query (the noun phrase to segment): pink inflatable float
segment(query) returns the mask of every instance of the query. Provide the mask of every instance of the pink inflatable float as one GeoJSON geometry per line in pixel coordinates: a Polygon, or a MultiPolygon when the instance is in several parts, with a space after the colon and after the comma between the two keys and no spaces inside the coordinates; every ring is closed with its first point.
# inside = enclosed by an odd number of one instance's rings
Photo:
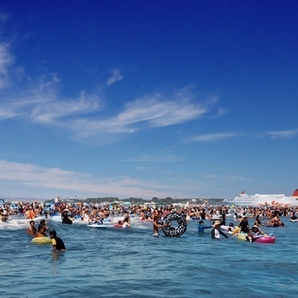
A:
{"type": "Polygon", "coordinates": [[[262,236],[264,237],[260,237],[255,240],[255,242],[260,243],[274,243],[276,239],[274,236],[262,236]]]}

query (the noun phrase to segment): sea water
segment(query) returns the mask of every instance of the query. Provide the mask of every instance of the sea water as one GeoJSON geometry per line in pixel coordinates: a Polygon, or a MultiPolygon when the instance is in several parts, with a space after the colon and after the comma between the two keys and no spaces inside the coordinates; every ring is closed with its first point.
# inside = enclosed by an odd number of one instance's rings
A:
{"type": "MultiPolygon", "coordinates": [[[[31,237],[27,234],[28,220],[22,219],[11,220],[7,223],[0,223],[1,259],[0,297],[141,297],[298,297],[297,275],[298,271],[298,242],[297,237],[298,223],[289,222],[289,218],[282,217],[285,227],[277,228],[262,227],[263,232],[274,233],[277,241],[273,244],[264,244],[241,241],[230,235],[229,239],[211,239],[210,230],[205,230],[204,236],[197,233],[197,221],[189,221],[187,232],[179,238],[165,237],[161,231],[160,237],[152,237],[152,223],[141,223],[135,218],[131,228],[117,229],[111,226],[107,228],[89,228],[86,224],[78,223],[67,225],[48,219],[49,229],[55,229],[64,242],[67,249],[65,253],[51,253],[51,244],[37,245],[31,243],[31,237]]],[[[206,220],[205,226],[211,223],[206,220]]]]}

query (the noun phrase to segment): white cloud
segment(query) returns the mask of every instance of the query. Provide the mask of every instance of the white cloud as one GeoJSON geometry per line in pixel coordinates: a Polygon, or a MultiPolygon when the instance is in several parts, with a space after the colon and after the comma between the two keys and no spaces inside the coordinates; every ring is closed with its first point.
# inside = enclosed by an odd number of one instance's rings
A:
{"type": "Polygon", "coordinates": [[[150,154],[145,154],[137,157],[126,159],[123,161],[130,162],[148,162],[153,163],[178,162],[183,161],[183,158],[173,155],[171,152],[167,151],[161,151],[154,155],[150,154]]]}
{"type": "Polygon", "coordinates": [[[2,105],[1,103],[0,110],[0,120],[4,120],[15,117],[16,116],[16,112],[14,108],[10,106],[5,106],[4,102],[2,105]]]}
{"type": "Polygon", "coordinates": [[[220,140],[235,137],[240,135],[236,133],[228,132],[230,133],[226,133],[208,134],[195,136],[190,138],[186,140],[185,141],[189,143],[194,142],[207,142],[216,141],[220,140]]]}
{"type": "Polygon", "coordinates": [[[229,112],[228,111],[228,110],[224,108],[219,108],[218,111],[218,115],[217,113],[218,117],[224,116],[223,115],[229,112]]]}
{"type": "Polygon", "coordinates": [[[14,59],[13,55],[9,52],[10,46],[8,43],[0,43],[0,87],[1,93],[0,120],[12,118],[20,118],[36,122],[66,126],[62,120],[66,117],[70,117],[92,113],[99,110],[100,106],[99,92],[89,95],[82,91],[79,98],[62,98],[59,93],[59,85],[61,80],[56,74],[46,75],[42,75],[36,79],[28,78],[24,69],[13,65],[14,59]],[[22,86],[18,83],[25,81],[22,86]]]}
{"type": "Polygon", "coordinates": [[[7,43],[0,43],[0,90],[6,87],[9,83],[9,71],[10,67],[14,60],[14,57],[10,54],[9,49],[10,45],[7,43]]]}
{"type": "Polygon", "coordinates": [[[147,121],[151,126],[156,127],[163,127],[167,126],[174,125],[188,121],[198,118],[208,111],[207,106],[192,103],[188,98],[185,98],[177,100],[163,100],[161,96],[158,94],[152,97],[146,97],[131,103],[127,103],[125,110],[116,118],[125,123],[130,124],[138,122],[142,122],[147,121]]]}
{"type": "Polygon", "coordinates": [[[113,70],[112,75],[107,81],[106,83],[109,87],[110,86],[116,82],[119,81],[121,81],[123,77],[124,76],[120,74],[119,70],[115,69],[117,70],[113,70]]]}
{"type": "Polygon", "coordinates": [[[295,129],[291,130],[281,131],[277,131],[267,132],[267,133],[270,137],[270,138],[274,139],[281,138],[285,139],[292,138],[296,137],[298,134],[298,129],[295,129]]]}
{"type": "Polygon", "coordinates": [[[73,122],[72,128],[79,133],[81,137],[86,138],[96,134],[106,134],[133,133],[139,130],[142,125],[146,125],[149,127],[162,127],[175,125],[199,118],[209,111],[209,106],[191,102],[189,98],[164,99],[159,93],[153,96],[146,96],[126,104],[123,111],[116,116],[102,120],[95,120],[79,119],[73,122]]]}
{"type": "Polygon", "coordinates": [[[58,193],[63,190],[67,190],[70,193],[92,194],[95,196],[107,196],[130,197],[130,196],[146,198],[151,198],[155,196],[164,197],[168,196],[168,192],[162,191],[165,187],[158,183],[125,177],[120,178],[117,180],[105,177],[100,179],[81,173],[66,171],[59,168],[46,168],[35,165],[29,164],[14,163],[0,160],[0,180],[5,180],[16,181],[23,185],[30,186],[37,189],[44,189],[45,192],[50,189],[58,193]]]}
{"type": "MultiPolygon", "coordinates": [[[[205,103],[199,103],[195,101],[195,94],[192,92],[193,86],[189,86],[175,91],[170,98],[158,93],[154,95],[147,95],[143,97],[127,103],[119,114],[107,118],[98,113],[102,107],[99,92],[89,95],[82,91],[78,98],[63,98],[59,93],[59,88],[61,80],[55,73],[49,76],[43,75],[36,79],[26,78],[25,70],[19,67],[15,67],[14,71],[14,75],[18,82],[27,79],[21,87],[15,83],[16,88],[11,88],[2,93],[2,102],[0,108],[0,120],[4,120],[10,118],[20,118],[31,122],[57,126],[68,131],[72,131],[75,137],[81,140],[86,140],[97,135],[104,136],[110,135],[109,140],[116,139],[116,135],[133,133],[144,127],[154,128],[170,126],[179,124],[199,118],[206,114],[218,100],[215,97],[205,103]]],[[[0,85],[4,85],[5,78],[8,78],[8,68],[13,63],[13,58],[9,52],[9,46],[5,44],[0,44],[0,85]]],[[[119,80],[123,77],[118,70],[114,70],[113,75],[108,81],[108,86],[119,80]]]]}
{"type": "Polygon", "coordinates": [[[70,99],[62,101],[54,100],[50,100],[46,105],[42,104],[37,106],[33,108],[31,116],[35,122],[52,123],[56,123],[60,119],[66,116],[83,115],[81,114],[91,113],[99,109],[99,101],[96,95],[87,96],[83,91],[78,99],[70,99]]]}
{"type": "Polygon", "coordinates": [[[212,174],[206,174],[204,177],[204,178],[209,179],[213,179],[217,177],[216,175],[212,174]]]}
{"type": "Polygon", "coordinates": [[[12,95],[7,93],[5,98],[4,98],[0,107],[0,120],[17,117],[29,120],[35,122],[65,126],[62,118],[71,117],[92,113],[99,110],[100,106],[100,100],[98,94],[87,95],[85,92],[81,92],[79,98],[68,98],[64,99],[60,98],[57,91],[60,80],[54,73],[50,78],[43,76],[38,79],[37,82],[33,82],[29,87],[21,92],[16,92],[12,95]]]}

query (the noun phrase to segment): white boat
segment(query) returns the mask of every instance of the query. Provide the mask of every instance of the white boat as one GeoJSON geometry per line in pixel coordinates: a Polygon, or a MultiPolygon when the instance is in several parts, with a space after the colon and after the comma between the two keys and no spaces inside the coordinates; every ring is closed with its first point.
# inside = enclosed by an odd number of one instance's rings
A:
{"type": "Polygon", "coordinates": [[[283,194],[259,194],[249,195],[244,192],[246,191],[243,191],[239,194],[236,195],[234,199],[229,200],[225,201],[230,203],[234,205],[251,206],[272,206],[281,207],[294,206],[298,206],[298,189],[296,189],[291,196],[287,196],[283,194]]]}

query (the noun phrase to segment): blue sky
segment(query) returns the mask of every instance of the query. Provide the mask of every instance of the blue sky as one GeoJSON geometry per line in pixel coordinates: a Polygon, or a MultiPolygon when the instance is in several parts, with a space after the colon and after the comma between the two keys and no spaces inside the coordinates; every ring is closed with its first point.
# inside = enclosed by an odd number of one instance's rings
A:
{"type": "Polygon", "coordinates": [[[122,199],[133,197],[148,199],[155,197],[183,198],[187,197],[228,198],[245,189],[249,193],[291,193],[298,185],[298,117],[298,34],[298,1],[173,1],[125,1],[18,1],[0,3],[0,196],[45,199],[56,197],[94,197],[113,196],[122,199]]]}

